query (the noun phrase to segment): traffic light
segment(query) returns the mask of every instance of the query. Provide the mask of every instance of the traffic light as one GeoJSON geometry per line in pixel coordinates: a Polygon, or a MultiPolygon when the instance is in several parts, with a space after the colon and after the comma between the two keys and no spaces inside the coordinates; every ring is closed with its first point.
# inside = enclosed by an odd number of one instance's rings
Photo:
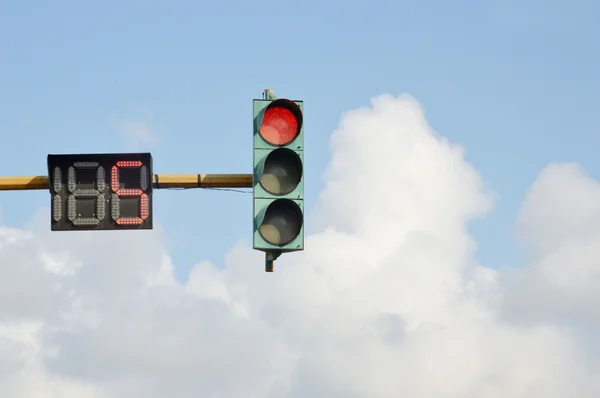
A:
{"type": "Polygon", "coordinates": [[[274,254],[275,258],[281,253],[304,250],[304,227],[303,128],[303,102],[276,98],[268,90],[264,99],[254,99],[253,104],[254,128],[254,156],[253,181],[254,223],[253,248],[267,253],[267,258],[274,254]]]}

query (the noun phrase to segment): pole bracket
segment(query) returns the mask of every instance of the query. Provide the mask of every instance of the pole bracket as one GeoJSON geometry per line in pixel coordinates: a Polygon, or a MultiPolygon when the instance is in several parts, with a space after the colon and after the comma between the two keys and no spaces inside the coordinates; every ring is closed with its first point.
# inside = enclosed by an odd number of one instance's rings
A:
{"type": "Polygon", "coordinates": [[[273,251],[269,251],[265,252],[265,271],[268,272],[274,272],[274,264],[275,260],[283,253],[279,250],[275,250],[273,251]]]}

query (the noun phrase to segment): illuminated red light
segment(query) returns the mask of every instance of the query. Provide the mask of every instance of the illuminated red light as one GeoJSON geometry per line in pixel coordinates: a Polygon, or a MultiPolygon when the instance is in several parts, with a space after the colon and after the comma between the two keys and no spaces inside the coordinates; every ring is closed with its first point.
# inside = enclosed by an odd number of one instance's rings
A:
{"type": "Polygon", "coordinates": [[[140,167],[142,166],[142,162],[140,161],[118,161],[116,164],[117,167],[122,167],[129,168],[136,167],[140,167]]]}
{"type": "Polygon", "coordinates": [[[288,144],[295,139],[299,132],[299,123],[295,115],[288,107],[280,106],[274,106],[269,108],[265,111],[262,123],[259,132],[262,138],[269,144],[279,146],[288,144]]]}
{"type": "Polygon", "coordinates": [[[144,220],[142,218],[138,217],[120,217],[114,222],[119,225],[140,225],[142,224],[144,220]]]}
{"type": "Polygon", "coordinates": [[[144,193],[142,189],[123,189],[119,188],[119,168],[131,168],[140,167],[143,165],[141,161],[118,161],[111,169],[111,190],[120,197],[140,197],[140,217],[120,217],[115,222],[119,225],[141,225],[149,216],[149,200],[148,195],[144,193]]]}
{"type": "Polygon", "coordinates": [[[111,168],[111,190],[119,196],[132,197],[139,196],[144,192],[140,189],[119,189],[119,167],[141,167],[142,162],[136,161],[119,161],[116,165],[111,168]]]}
{"type": "Polygon", "coordinates": [[[134,197],[139,196],[144,192],[140,189],[119,189],[115,191],[120,197],[134,197]]]}
{"type": "Polygon", "coordinates": [[[141,202],[140,206],[141,210],[141,218],[142,220],[146,220],[149,215],[148,202],[148,197],[146,194],[142,194],[141,197],[141,202]]]}

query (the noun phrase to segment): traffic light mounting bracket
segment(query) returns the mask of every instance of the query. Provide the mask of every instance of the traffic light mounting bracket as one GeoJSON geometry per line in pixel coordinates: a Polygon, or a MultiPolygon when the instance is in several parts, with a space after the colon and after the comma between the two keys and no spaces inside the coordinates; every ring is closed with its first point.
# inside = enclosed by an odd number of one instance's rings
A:
{"type": "Polygon", "coordinates": [[[268,272],[274,272],[274,262],[282,253],[282,251],[276,250],[272,251],[269,251],[265,252],[265,271],[268,272]]]}

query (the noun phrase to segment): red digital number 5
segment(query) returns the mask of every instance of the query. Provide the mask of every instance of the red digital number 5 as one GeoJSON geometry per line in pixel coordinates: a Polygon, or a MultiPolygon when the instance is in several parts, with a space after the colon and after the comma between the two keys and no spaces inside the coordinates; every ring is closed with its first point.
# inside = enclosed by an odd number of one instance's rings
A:
{"type": "Polygon", "coordinates": [[[143,165],[141,161],[119,161],[111,168],[111,189],[113,193],[111,200],[111,212],[113,220],[119,225],[141,225],[149,216],[148,196],[144,191],[148,189],[149,181],[147,167],[143,165]],[[119,186],[119,168],[140,168],[140,185],[141,189],[121,189],[119,186]],[[121,206],[120,197],[135,197],[140,198],[140,217],[121,217],[121,206]]]}

